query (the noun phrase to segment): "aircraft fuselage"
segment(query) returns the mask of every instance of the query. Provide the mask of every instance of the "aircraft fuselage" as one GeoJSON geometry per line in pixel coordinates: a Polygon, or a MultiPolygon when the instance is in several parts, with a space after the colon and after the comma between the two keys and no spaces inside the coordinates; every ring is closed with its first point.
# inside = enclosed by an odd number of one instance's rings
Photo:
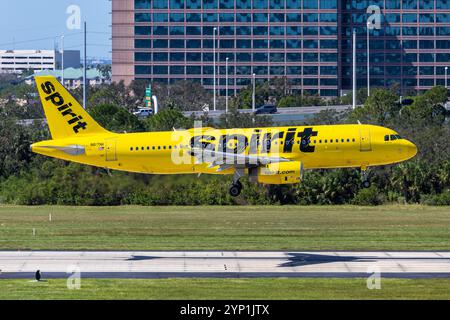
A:
{"type": "Polygon", "coordinates": [[[145,133],[86,135],[72,138],[44,141],[34,144],[31,149],[37,153],[57,158],[109,169],[150,174],[182,174],[197,173],[220,174],[234,174],[234,168],[219,171],[205,163],[197,163],[194,157],[190,155],[190,148],[194,147],[243,155],[268,155],[301,162],[304,169],[337,168],[357,167],[361,168],[398,163],[414,157],[417,152],[416,146],[407,140],[401,139],[395,131],[383,127],[368,125],[328,125],[326,126],[278,127],[239,129],[217,129],[205,128],[182,131],[145,133]]]}

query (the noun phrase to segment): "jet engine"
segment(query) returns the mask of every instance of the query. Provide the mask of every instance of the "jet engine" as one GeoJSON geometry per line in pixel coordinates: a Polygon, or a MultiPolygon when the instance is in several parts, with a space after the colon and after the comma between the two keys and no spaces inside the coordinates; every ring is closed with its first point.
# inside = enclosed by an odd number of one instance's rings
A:
{"type": "Polygon", "coordinates": [[[293,161],[291,162],[273,163],[263,166],[256,168],[250,172],[250,177],[252,181],[257,182],[263,184],[275,185],[282,184],[296,184],[301,182],[303,173],[303,167],[302,162],[298,161],[293,161]]]}

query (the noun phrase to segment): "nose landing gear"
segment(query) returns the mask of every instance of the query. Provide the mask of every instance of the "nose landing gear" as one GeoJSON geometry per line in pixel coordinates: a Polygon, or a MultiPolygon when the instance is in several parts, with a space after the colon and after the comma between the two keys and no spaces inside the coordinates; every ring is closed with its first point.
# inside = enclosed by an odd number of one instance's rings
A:
{"type": "Polygon", "coordinates": [[[368,177],[367,170],[367,168],[362,168],[361,171],[362,178],[362,182],[361,184],[362,188],[366,188],[366,189],[371,187],[371,182],[368,177]]]}
{"type": "Polygon", "coordinates": [[[372,187],[371,186],[371,182],[367,180],[364,180],[362,183],[362,187],[367,189],[368,188],[372,187]]]}

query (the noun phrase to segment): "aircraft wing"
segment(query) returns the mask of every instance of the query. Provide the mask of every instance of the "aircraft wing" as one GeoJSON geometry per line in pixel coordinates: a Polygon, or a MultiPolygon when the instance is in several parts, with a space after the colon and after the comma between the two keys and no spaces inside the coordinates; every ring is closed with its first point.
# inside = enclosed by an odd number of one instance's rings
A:
{"type": "Polygon", "coordinates": [[[219,172],[228,169],[232,167],[245,167],[258,166],[265,165],[273,163],[290,162],[291,160],[286,158],[274,156],[264,155],[252,155],[229,153],[199,148],[191,148],[192,155],[196,158],[197,164],[204,163],[208,163],[210,168],[219,167],[217,170],[219,172]]]}

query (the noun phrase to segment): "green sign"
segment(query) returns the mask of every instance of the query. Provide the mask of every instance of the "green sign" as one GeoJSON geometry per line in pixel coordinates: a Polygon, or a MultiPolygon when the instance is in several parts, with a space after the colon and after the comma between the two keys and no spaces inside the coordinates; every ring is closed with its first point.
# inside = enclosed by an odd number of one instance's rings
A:
{"type": "Polygon", "coordinates": [[[149,88],[146,88],[146,92],[145,103],[147,108],[151,108],[152,106],[152,91],[151,87],[147,87],[149,88]]]}

